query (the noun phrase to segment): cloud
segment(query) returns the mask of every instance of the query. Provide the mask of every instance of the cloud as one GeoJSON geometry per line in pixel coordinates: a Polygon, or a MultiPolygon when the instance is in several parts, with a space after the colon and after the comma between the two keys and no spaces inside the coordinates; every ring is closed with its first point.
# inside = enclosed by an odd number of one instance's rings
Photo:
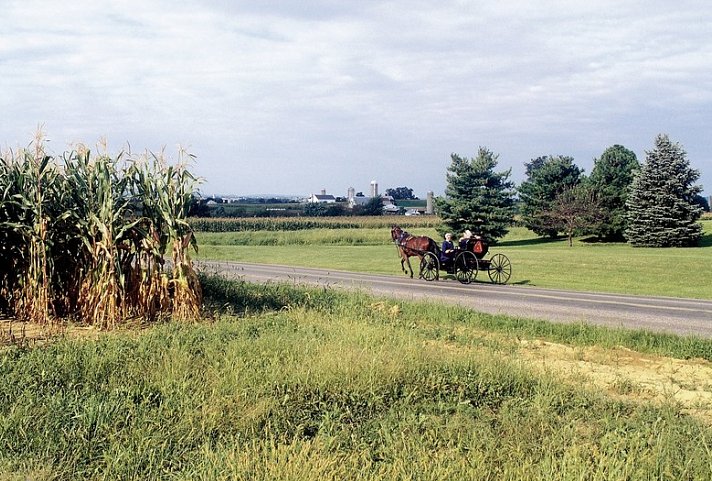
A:
{"type": "Polygon", "coordinates": [[[0,35],[0,107],[8,120],[0,128],[0,142],[24,144],[35,125],[44,122],[51,137],[67,142],[108,136],[114,146],[129,140],[134,146],[153,148],[181,143],[192,145],[200,171],[214,191],[307,193],[323,188],[343,192],[350,184],[363,191],[373,177],[385,186],[409,185],[417,191],[442,191],[450,151],[473,156],[479,144],[499,153],[503,168],[512,167],[517,182],[523,175],[523,162],[542,154],[568,154],[589,170],[592,159],[613,143],[622,143],[643,157],[658,132],[667,132],[686,147],[694,164],[709,171],[711,144],[701,126],[709,124],[712,98],[712,42],[709,38],[712,13],[705,2],[628,2],[467,2],[282,2],[277,6],[254,2],[105,2],[79,1],[61,5],[29,0],[8,3],[4,12],[4,30],[0,35]]]}

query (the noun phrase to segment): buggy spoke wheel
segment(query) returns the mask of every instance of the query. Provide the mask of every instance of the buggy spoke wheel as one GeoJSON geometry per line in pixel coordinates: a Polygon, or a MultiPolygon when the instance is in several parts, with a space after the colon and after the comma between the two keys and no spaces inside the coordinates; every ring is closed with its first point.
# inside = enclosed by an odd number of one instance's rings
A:
{"type": "Polygon", "coordinates": [[[496,284],[506,284],[511,276],[511,263],[507,257],[507,256],[497,253],[490,260],[488,272],[491,281],[496,284]]]}
{"type": "Polygon", "coordinates": [[[467,251],[463,251],[455,258],[454,265],[455,276],[458,281],[464,284],[468,284],[472,282],[476,279],[478,268],[478,261],[475,255],[471,252],[467,251]]]}
{"type": "Polygon", "coordinates": [[[420,276],[427,281],[431,281],[439,279],[439,261],[437,257],[430,252],[426,252],[421,262],[420,267],[420,276]]]}

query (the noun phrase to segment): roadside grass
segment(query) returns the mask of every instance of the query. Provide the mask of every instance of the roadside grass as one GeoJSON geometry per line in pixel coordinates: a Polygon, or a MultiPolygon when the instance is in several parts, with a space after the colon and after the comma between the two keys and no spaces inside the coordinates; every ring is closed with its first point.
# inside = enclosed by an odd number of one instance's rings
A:
{"type": "MultiPolygon", "coordinates": [[[[373,311],[381,313],[384,318],[391,317],[392,323],[408,328],[428,330],[434,338],[449,340],[458,338],[461,334],[455,334],[456,326],[464,326],[479,333],[485,331],[505,334],[509,338],[533,338],[575,346],[597,346],[605,348],[623,347],[634,351],[681,359],[699,358],[712,362],[712,339],[639,330],[598,326],[585,323],[559,323],[525,318],[483,313],[468,308],[447,303],[429,302],[413,302],[376,299],[367,293],[289,285],[285,283],[256,284],[242,281],[226,280],[217,276],[201,276],[201,282],[207,295],[213,301],[213,308],[228,307],[228,312],[251,315],[265,311],[276,311],[300,308],[327,310],[348,317],[350,312],[373,311]]],[[[459,338],[465,343],[466,338],[459,338]]]]}
{"type": "MultiPolygon", "coordinates": [[[[484,326],[510,322],[503,317],[480,314],[458,307],[381,300],[360,293],[272,284],[258,285],[204,278],[206,292],[226,314],[217,314],[212,323],[159,325],[139,333],[106,334],[96,341],[63,339],[35,349],[8,348],[0,353],[0,478],[15,479],[389,479],[540,479],[544,480],[705,479],[712,470],[712,427],[680,411],[674,403],[653,404],[617,401],[581,382],[563,382],[554,375],[532,371],[507,344],[480,331],[484,326]]],[[[590,328],[576,337],[581,342],[610,342],[624,334],[610,329],[590,328]]],[[[519,320],[520,325],[499,327],[504,331],[525,332],[527,321],[519,320]]]]}
{"type": "MultiPolygon", "coordinates": [[[[597,243],[588,238],[578,238],[571,248],[564,239],[548,240],[539,238],[525,228],[512,228],[509,234],[498,244],[490,248],[491,253],[503,253],[511,259],[513,269],[510,284],[589,291],[712,299],[712,221],[703,221],[705,236],[700,248],[636,248],[624,243],[597,243]]],[[[316,230],[273,232],[197,233],[201,247],[198,259],[227,260],[335,269],[380,274],[401,275],[399,257],[391,242],[389,229],[348,229],[338,230],[321,229],[316,230]]],[[[412,233],[438,238],[434,229],[422,228],[412,233]]],[[[414,269],[418,269],[417,257],[410,259],[414,269]]],[[[489,281],[485,273],[480,273],[478,280],[489,281]]]]}

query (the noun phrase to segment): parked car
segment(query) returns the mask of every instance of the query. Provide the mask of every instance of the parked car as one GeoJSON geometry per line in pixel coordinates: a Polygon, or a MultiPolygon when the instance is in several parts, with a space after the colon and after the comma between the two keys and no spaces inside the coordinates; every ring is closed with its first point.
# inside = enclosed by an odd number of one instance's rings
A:
{"type": "Polygon", "coordinates": [[[404,215],[408,216],[421,215],[420,213],[421,212],[416,209],[410,209],[406,211],[404,215]]]}

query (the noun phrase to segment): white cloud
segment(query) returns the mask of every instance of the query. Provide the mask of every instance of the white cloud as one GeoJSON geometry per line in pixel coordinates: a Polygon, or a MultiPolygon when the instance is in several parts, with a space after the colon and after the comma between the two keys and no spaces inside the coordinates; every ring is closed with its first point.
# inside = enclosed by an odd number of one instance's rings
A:
{"type": "MultiPolygon", "coordinates": [[[[523,162],[546,153],[572,154],[579,164],[590,169],[591,159],[613,143],[623,143],[642,157],[658,132],[667,132],[686,147],[694,164],[709,176],[712,144],[702,126],[710,123],[712,96],[712,8],[703,2],[567,2],[563,1],[449,2],[281,2],[278,7],[255,2],[81,1],[62,5],[30,0],[10,2],[4,7],[4,28],[0,36],[0,106],[7,120],[0,127],[0,143],[25,144],[36,123],[44,122],[50,136],[61,143],[108,136],[114,146],[129,140],[135,147],[191,144],[210,189],[246,193],[251,191],[310,192],[324,187],[337,192],[351,185],[363,190],[374,177],[385,186],[410,185],[418,192],[442,189],[450,151],[472,156],[479,144],[501,153],[502,168],[512,167],[517,181],[523,174],[523,162]]],[[[708,192],[712,190],[712,178],[705,177],[708,192]]]]}

